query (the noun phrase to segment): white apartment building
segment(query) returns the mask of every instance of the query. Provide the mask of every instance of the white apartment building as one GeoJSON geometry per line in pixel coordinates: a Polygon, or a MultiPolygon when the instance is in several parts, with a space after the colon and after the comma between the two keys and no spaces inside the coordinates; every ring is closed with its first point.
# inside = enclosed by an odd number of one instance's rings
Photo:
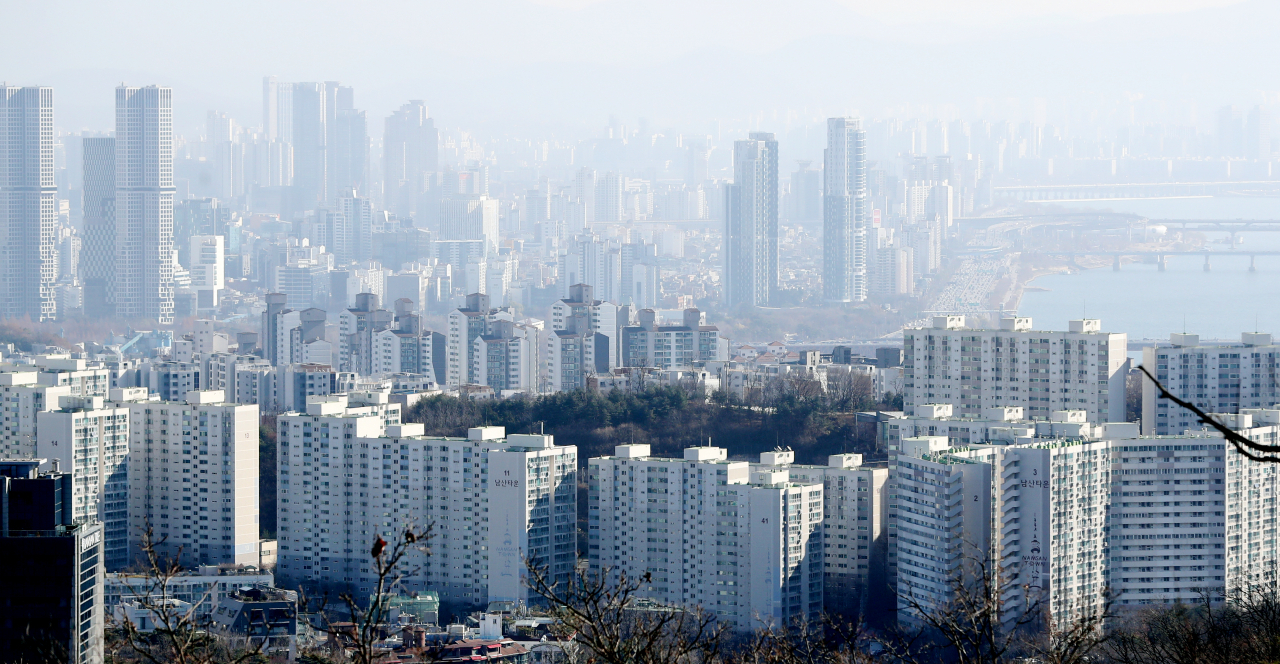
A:
{"type": "MultiPolygon", "coordinates": [[[[1196,405],[1209,413],[1236,413],[1245,408],[1270,407],[1280,402],[1280,381],[1276,378],[1280,365],[1280,344],[1274,344],[1270,333],[1243,333],[1239,344],[1209,343],[1201,345],[1198,334],[1171,334],[1171,346],[1144,347],[1142,364],[1173,394],[1196,405]]],[[[1155,385],[1144,376],[1143,381],[1142,415],[1143,433],[1149,435],[1171,435],[1200,426],[1194,415],[1167,400],[1159,399],[1155,385]]]]}
{"type": "Polygon", "coordinates": [[[129,408],[105,405],[102,397],[59,396],[56,409],[36,413],[37,427],[36,457],[58,462],[61,471],[72,473],[74,519],[79,523],[96,521],[103,524],[105,570],[115,570],[128,566],[129,511],[128,506],[129,408]]]}
{"type": "Polygon", "coordinates": [[[569,287],[569,297],[553,302],[551,309],[551,330],[556,331],[570,331],[598,333],[604,335],[608,340],[608,369],[619,365],[621,358],[620,340],[622,327],[628,323],[629,308],[620,306],[612,302],[594,299],[594,291],[589,284],[576,284],[569,287]],[[585,329],[571,330],[574,317],[582,317],[586,324],[585,329]]]}
{"type": "MultiPolygon", "coordinates": [[[[131,559],[139,554],[140,535],[148,526],[164,554],[181,557],[183,564],[258,563],[259,518],[258,405],[228,404],[221,390],[189,390],[184,403],[155,401],[121,402],[130,412],[129,519],[131,559]]],[[[125,397],[113,391],[113,399],[125,397]]]]}
{"type": "Polygon", "coordinates": [[[99,363],[92,366],[84,359],[71,358],[66,356],[43,355],[34,357],[34,364],[38,369],[37,383],[42,385],[71,387],[71,396],[97,396],[106,397],[110,386],[110,372],[99,363]]]}
{"type": "Polygon", "coordinates": [[[753,470],[786,470],[791,482],[804,485],[819,484],[824,485],[823,532],[824,573],[823,593],[826,610],[843,612],[866,608],[871,583],[887,584],[887,530],[888,522],[887,497],[888,467],[863,466],[862,454],[841,454],[829,456],[827,466],[794,464],[794,452],[788,449],[762,453],[759,464],[752,464],[753,470]]]}
{"type": "Polygon", "coordinates": [[[904,411],[910,416],[918,405],[950,402],[961,416],[978,416],[987,407],[1022,406],[1027,419],[1047,419],[1054,410],[1085,410],[1090,423],[1124,420],[1127,337],[1122,333],[1102,333],[1099,319],[1070,320],[1068,332],[1034,331],[1029,318],[1003,318],[999,330],[968,329],[963,316],[935,316],[931,328],[912,328],[904,331],[904,411]]]}
{"type": "Polygon", "coordinates": [[[790,481],[788,470],[770,466],[753,471],[748,462],[729,462],[726,449],[713,447],[687,448],[680,459],[652,457],[648,445],[616,446],[614,455],[589,460],[589,517],[588,552],[591,572],[636,580],[650,574],[650,582],[641,588],[640,595],[670,606],[700,606],[734,629],[749,629],[764,625],[818,619],[823,607],[823,483],[804,484],[790,481]]]}
{"type": "MultiPolygon", "coordinates": [[[[1225,501],[1226,523],[1226,592],[1228,597],[1247,591],[1280,592],[1280,575],[1276,573],[1280,551],[1277,545],[1277,520],[1278,515],[1277,497],[1280,493],[1280,464],[1254,461],[1242,455],[1232,445],[1226,444],[1225,493],[1211,498],[1225,501]]],[[[1280,409],[1242,409],[1239,415],[1220,415],[1221,421],[1256,443],[1270,445],[1280,444],[1280,409]]]]}
{"type": "Polygon", "coordinates": [[[455,310],[448,314],[448,325],[446,374],[444,384],[452,387],[476,383],[478,379],[473,373],[476,366],[476,339],[482,336],[491,334],[498,321],[514,322],[514,315],[510,309],[496,309],[490,307],[488,296],[478,293],[467,295],[466,307],[455,310]]]}
{"type": "Polygon", "coordinates": [[[1136,436],[1136,425],[1130,425],[1135,431],[1130,439],[1111,440],[1113,486],[1109,530],[1111,564],[1109,584],[1119,606],[1174,602],[1195,603],[1204,591],[1220,602],[1225,590],[1226,562],[1225,441],[1221,436],[1189,431],[1181,436],[1136,436]]]}
{"type": "MultiPolygon", "coordinates": [[[[936,551],[948,551],[947,561],[963,555],[995,561],[1005,585],[1004,608],[1011,616],[1031,605],[1037,591],[1056,621],[1066,622],[1081,613],[1098,609],[1105,588],[1121,610],[1156,603],[1195,603],[1206,591],[1219,603],[1225,591],[1274,582],[1275,547],[1267,543],[1274,534],[1274,508],[1266,508],[1264,497],[1276,473],[1264,463],[1249,462],[1228,449],[1222,437],[1203,430],[1176,436],[1140,436],[1136,423],[1104,423],[1081,435],[1019,438],[950,446],[945,435],[903,438],[891,453],[890,555],[900,595],[910,592],[927,604],[948,601],[955,564],[938,565],[936,551]],[[968,481],[974,473],[988,476],[990,481],[968,481]],[[1224,491],[1237,497],[1224,506],[1224,491]]],[[[1280,427],[1280,409],[1219,418],[1254,440],[1276,440],[1280,427]],[[1254,414],[1268,423],[1254,427],[1254,414]]]]}
{"type": "Polygon", "coordinates": [[[988,561],[991,541],[991,464],[950,454],[947,439],[941,435],[903,438],[900,449],[889,457],[891,479],[889,513],[891,579],[897,586],[899,618],[909,620],[915,615],[911,602],[924,606],[941,606],[953,600],[955,574],[962,573],[966,578],[976,572],[973,561],[988,561]]]}
{"type": "Polygon", "coordinates": [[[280,431],[280,541],[278,573],[286,582],[371,592],[374,579],[368,559],[368,546],[377,537],[400,537],[405,529],[435,526],[429,554],[412,551],[405,567],[416,571],[402,580],[407,590],[439,590],[443,600],[468,606],[483,605],[490,601],[527,601],[524,560],[545,566],[550,575],[566,581],[576,561],[576,447],[555,445],[551,435],[506,435],[501,426],[470,429],[467,438],[424,437],[422,424],[387,425],[379,417],[339,411],[336,403],[312,402],[307,415],[282,415],[280,431]]]}
{"type": "Polygon", "coordinates": [[[225,238],[220,235],[195,235],[191,237],[189,271],[191,275],[191,284],[197,295],[197,309],[214,309],[219,306],[220,293],[225,287],[225,238]]]}
{"type": "Polygon", "coordinates": [[[12,458],[33,458],[36,454],[37,413],[56,407],[60,397],[71,396],[72,387],[68,385],[39,385],[37,371],[13,371],[0,374],[0,456],[12,458]]]}
{"type": "Polygon", "coordinates": [[[531,326],[499,320],[491,325],[490,333],[477,337],[473,341],[474,348],[472,354],[474,364],[471,373],[473,383],[492,387],[496,394],[514,391],[535,392],[539,386],[539,363],[538,359],[541,331],[531,326]]]}

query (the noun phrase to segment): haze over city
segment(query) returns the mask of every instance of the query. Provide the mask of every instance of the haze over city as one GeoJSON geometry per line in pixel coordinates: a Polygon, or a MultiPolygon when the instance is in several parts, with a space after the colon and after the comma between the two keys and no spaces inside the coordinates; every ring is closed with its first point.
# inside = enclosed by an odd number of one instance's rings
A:
{"type": "Polygon", "coordinates": [[[1258,0],[905,1],[545,0],[167,3],[5,3],[0,75],[0,568],[0,660],[32,662],[454,662],[660,664],[935,662],[1162,664],[1229,649],[1240,662],[1274,662],[1279,626],[1280,340],[1280,73],[1273,44],[1280,4],[1258,0]]]}

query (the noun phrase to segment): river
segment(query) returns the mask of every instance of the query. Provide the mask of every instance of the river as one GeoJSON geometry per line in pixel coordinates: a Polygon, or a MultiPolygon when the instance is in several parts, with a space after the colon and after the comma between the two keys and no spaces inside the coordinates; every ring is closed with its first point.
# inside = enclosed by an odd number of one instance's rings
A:
{"type": "MultiPolygon", "coordinates": [[[[1280,232],[1237,233],[1239,256],[1213,256],[1210,271],[1205,272],[1203,256],[1168,257],[1164,273],[1153,264],[1127,264],[1117,273],[1111,267],[1038,277],[1029,284],[1033,289],[1023,293],[1018,315],[1031,316],[1036,329],[1066,329],[1067,321],[1084,316],[1101,319],[1104,330],[1128,333],[1130,339],[1167,339],[1170,332],[1198,333],[1202,339],[1238,340],[1244,331],[1280,332],[1280,256],[1257,256],[1254,273],[1249,271],[1248,249],[1280,251],[1280,232]]],[[[1109,201],[1072,203],[1070,207],[1137,213],[1152,219],[1280,219],[1280,198],[1216,197],[1206,198],[1109,201]]],[[[1212,244],[1214,250],[1228,249],[1228,244],[1212,244]]],[[[1207,234],[1211,240],[1226,234],[1207,234]]]]}

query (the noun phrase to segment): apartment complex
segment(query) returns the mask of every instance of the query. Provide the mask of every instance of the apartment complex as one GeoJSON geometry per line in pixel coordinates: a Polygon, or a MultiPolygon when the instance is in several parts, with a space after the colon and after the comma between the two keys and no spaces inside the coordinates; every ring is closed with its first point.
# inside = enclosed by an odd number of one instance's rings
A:
{"type": "MultiPolygon", "coordinates": [[[[1196,405],[1207,412],[1220,413],[1237,413],[1246,408],[1270,407],[1280,402],[1280,382],[1277,371],[1280,366],[1280,344],[1274,344],[1269,333],[1243,333],[1239,344],[1210,343],[1201,345],[1198,334],[1170,334],[1171,345],[1144,347],[1142,364],[1171,393],[1196,405]]],[[[1167,400],[1159,399],[1155,385],[1143,376],[1142,412],[1143,432],[1149,435],[1171,435],[1199,425],[1194,415],[1167,400]]]]}
{"type": "Polygon", "coordinates": [[[258,406],[226,403],[221,390],[189,390],[185,402],[148,401],[144,393],[142,400],[126,402],[123,389],[111,396],[129,409],[129,531],[131,560],[140,555],[141,533],[149,527],[161,553],[180,559],[186,565],[229,562],[258,565],[259,515],[258,406]]]}
{"type": "Polygon", "coordinates": [[[1124,421],[1124,396],[1127,360],[1127,336],[1122,333],[1103,333],[1098,319],[1071,320],[1068,332],[1033,331],[1030,318],[1003,318],[1000,330],[967,329],[964,316],[934,316],[933,327],[904,330],[904,411],[910,415],[922,404],[951,403],[958,415],[979,416],[987,407],[1020,406],[1028,419],[1041,420],[1060,410],[1084,410],[1090,423],[1124,421]]]}
{"type": "Polygon", "coordinates": [[[652,457],[648,445],[618,445],[614,455],[589,460],[589,510],[588,555],[591,572],[635,580],[649,575],[639,594],[669,606],[701,606],[731,628],[742,629],[818,618],[823,608],[823,484],[791,482],[788,470],[770,465],[753,470],[747,461],[728,462],[726,449],[713,447],[687,448],[681,458],[652,457]]]}
{"type": "Polygon", "coordinates": [[[438,590],[445,601],[470,606],[495,601],[526,601],[528,592],[523,582],[525,559],[543,566],[556,578],[567,579],[576,558],[576,447],[555,445],[551,435],[506,435],[501,426],[470,429],[467,438],[424,437],[422,424],[399,424],[399,411],[349,404],[344,396],[309,400],[306,413],[282,414],[279,427],[280,509],[278,574],[284,583],[370,592],[374,581],[367,550],[376,537],[398,537],[408,528],[420,529],[434,523],[430,557],[419,551],[410,552],[405,568],[417,570],[402,581],[408,590],[438,590]]]}
{"type": "Polygon", "coordinates": [[[871,466],[863,465],[862,454],[841,454],[828,456],[828,465],[794,464],[795,453],[788,449],[761,453],[759,464],[752,464],[753,470],[786,470],[791,482],[804,485],[823,484],[823,594],[825,609],[846,614],[867,608],[874,584],[883,582],[887,574],[887,532],[888,520],[887,501],[888,469],[885,465],[871,466]]]}

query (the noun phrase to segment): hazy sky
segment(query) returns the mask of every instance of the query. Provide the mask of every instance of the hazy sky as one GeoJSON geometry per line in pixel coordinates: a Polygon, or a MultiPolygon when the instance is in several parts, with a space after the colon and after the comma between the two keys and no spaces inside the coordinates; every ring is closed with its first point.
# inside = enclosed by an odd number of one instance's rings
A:
{"type": "Polygon", "coordinates": [[[1219,0],[991,0],[984,2],[945,0],[790,0],[786,2],[747,0],[407,0],[361,3],[324,1],[114,2],[3,2],[7,36],[0,43],[0,77],[12,84],[55,85],[57,125],[65,129],[110,129],[112,87],[119,83],[172,85],[178,129],[189,135],[200,130],[209,109],[227,110],[243,124],[260,123],[261,76],[274,73],[286,81],[337,80],[355,87],[357,106],[369,111],[371,133],[380,134],[384,115],[407,99],[425,99],[441,125],[493,132],[574,138],[596,135],[613,114],[629,125],[644,117],[650,126],[700,132],[715,126],[778,126],[841,113],[1029,117],[1043,107],[1052,122],[1096,113],[1123,122],[1125,114],[1206,124],[1216,106],[1279,100],[1280,80],[1271,32],[1280,22],[1280,2],[1219,0]]]}

